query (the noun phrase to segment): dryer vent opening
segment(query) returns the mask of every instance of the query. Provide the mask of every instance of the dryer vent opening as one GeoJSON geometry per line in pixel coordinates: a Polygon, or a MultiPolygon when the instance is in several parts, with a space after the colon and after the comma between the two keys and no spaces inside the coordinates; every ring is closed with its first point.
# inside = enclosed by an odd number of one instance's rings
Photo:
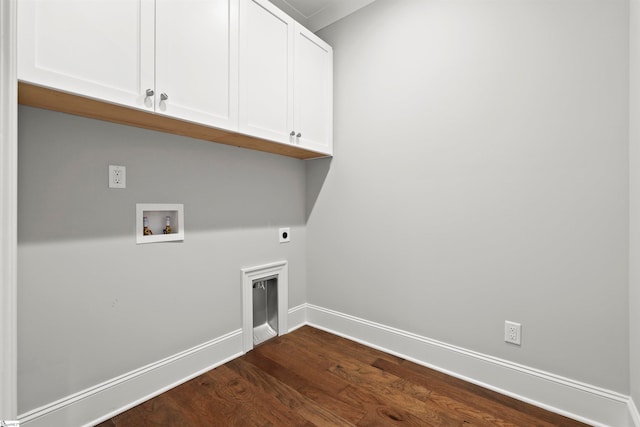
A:
{"type": "Polygon", "coordinates": [[[270,339],[288,333],[288,261],[279,261],[268,264],[252,267],[242,268],[242,343],[244,353],[250,351],[253,347],[270,339]]]}
{"type": "Polygon", "coordinates": [[[266,279],[257,279],[252,282],[253,318],[253,341],[254,345],[260,344],[274,337],[278,336],[278,280],[277,275],[266,279]]]}

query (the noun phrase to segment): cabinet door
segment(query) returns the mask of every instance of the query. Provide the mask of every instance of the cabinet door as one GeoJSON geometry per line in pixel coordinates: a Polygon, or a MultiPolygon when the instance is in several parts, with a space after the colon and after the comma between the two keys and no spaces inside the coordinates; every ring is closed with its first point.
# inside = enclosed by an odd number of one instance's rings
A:
{"type": "Polygon", "coordinates": [[[237,72],[238,0],[156,0],[156,112],[178,118],[231,130],[237,130],[237,72]]]}
{"type": "Polygon", "coordinates": [[[153,89],[154,73],[154,0],[19,0],[18,5],[18,79],[32,83],[137,108],[153,109],[152,100],[145,95],[147,89],[153,89]]]}
{"type": "Polygon", "coordinates": [[[241,0],[240,15],[240,117],[239,130],[244,133],[263,138],[284,143],[294,141],[290,134],[293,130],[293,90],[292,86],[293,68],[292,58],[293,52],[293,20],[266,0],[241,0]]]}
{"type": "Polygon", "coordinates": [[[295,83],[294,96],[294,128],[297,134],[296,143],[305,148],[315,151],[331,155],[333,150],[333,53],[332,48],[312,33],[300,25],[296,23],[295,42],[295,62],[294,79],[295,83]]]}

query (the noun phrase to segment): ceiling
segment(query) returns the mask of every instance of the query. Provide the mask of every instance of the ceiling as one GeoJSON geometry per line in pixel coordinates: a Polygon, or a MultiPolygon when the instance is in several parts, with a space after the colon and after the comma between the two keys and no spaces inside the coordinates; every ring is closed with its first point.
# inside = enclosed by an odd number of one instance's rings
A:
{"type": "Polygon", "coordinates": [[[274,4],[310,30],[315,32],[331,24],[365,6],[376,0],[269,0],[274,4]]]}

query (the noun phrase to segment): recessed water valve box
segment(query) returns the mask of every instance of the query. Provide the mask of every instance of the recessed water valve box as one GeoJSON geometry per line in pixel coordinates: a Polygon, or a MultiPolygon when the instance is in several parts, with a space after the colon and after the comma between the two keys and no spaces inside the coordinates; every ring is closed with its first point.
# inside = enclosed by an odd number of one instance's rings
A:
{"type": "Polygon", "coordinates": [[[184,211],[183,204],[136,204],[136,243],[141,244],[184,240],[184,211]]]}

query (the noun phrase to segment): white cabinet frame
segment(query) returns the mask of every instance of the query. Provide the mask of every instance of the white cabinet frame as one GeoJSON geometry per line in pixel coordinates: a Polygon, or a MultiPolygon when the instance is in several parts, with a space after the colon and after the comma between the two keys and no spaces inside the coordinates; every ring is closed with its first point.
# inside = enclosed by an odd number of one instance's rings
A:
{"type": "Polygon", "coordinates": [[[17,0],[1,0],[0,5],[0,66],[0,421],[8,422],[17,419],[17,242],[17,72],[16,68],[17,0]]]}

